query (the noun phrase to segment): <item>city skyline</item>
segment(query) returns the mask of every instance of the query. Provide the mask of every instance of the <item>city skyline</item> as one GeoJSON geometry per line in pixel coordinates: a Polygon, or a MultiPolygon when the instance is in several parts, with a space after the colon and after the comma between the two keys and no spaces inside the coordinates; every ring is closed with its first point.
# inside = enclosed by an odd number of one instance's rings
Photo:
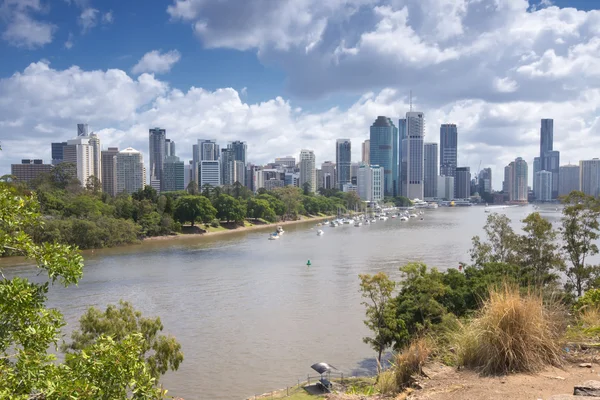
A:
{"type": "MultiPolygon", "coordinates": [[[[440,4],[410,1],[404,4],[380,0],[374,8],[359,0],[349,0],[353,7],[343,7],[344,2],[308,1],[291,13],[292,2],[281,2],[264,10],[266,2],[249,3],[249,15],[266,15],[264,19],[248,18],[247,24],[231,26],[225,10],[232,6],[228,0],[211,9],[208,2],[193,0],[150,3],[144,8],[144,18],[133,17],[140,11],[130,2],[92,0],[84,2],[46,2],[43,14],[33,3],[20,7],[13,1],[0,22],[0,47],[4,56],[0,71],[1,171],[9,171],[9,165],[31,157],[50,161],[52,155],[43,143],[71,140],[74,124],[85,123],[101,137],[103,147],[135,148],[142,151],[146,165],[150,161],[146,141],[147,130],[158,125],[167,129],[182,159],[191,159],[191,146],[198,138],[211,137],[222,143],[237,140],[247,141],[252,162],[262,164],[281,154],[298,154],[302,148],[314,149],[317,162],[335,159],[335,139],[348,137],[353,142],[352,159],[358,160],[367,128],[378,115],[388,116],[395,124],[411,109],[410,90],[414,109],[427,115],[426,142],[437,142],[437,130],[442,123],[454,123],[459,127],[460,147],[457,164],[477,172],[480,160],[499,177],[503,167],[518,155],[530,162],[539,152],[539,119],[554,118],[554,148],[560,149],[561,164],[593,158],[600,142],[600,128],[596,122],[600,100],[596,94],[600,84],[586,60],[598,60],[596,46],[600,33],[588,29],[596,19],[592,2],[558,0],[551,2],[513,0],[510,7],[501,7],[491,0],[465,3],[465,10],[444,11],[440,4]],[[566,31],[551,21],[572,21],[566,31]],[[479,3],[483,10],[476,20],[466,17],[476,12],[479,3]],[[36,29],[22,29],[21,21],[30,21],[36,29]],[[82,14],[96,17],[82,27],[82,14]],[[273,17],[284,12],[291,20],[273,17]],[[206,27],[194,33],[190,25],[206,27]],[[475,68],[485,61],[486,69],[475,68]]],[[[497,178],[493,189],[501,188],[497,178]]]]}

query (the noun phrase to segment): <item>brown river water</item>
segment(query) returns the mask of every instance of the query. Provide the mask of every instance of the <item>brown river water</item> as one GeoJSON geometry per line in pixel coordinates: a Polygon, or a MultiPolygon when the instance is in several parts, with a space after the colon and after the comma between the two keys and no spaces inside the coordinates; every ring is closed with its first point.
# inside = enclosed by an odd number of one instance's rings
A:
{"type": "MultiPolygon", "coordinates": [[[[310,364],[323,361],[333,365],[346,374],[370,374],[375,370],[374,353],[361,339],[369,333],[363,324],[364,308],[361,304],[358,274],[384,271],[393,278],[400,279],[398,267],[412,261],[422,261],[441,270],[458,266],[459,261],[468,262],[472,236],[480,234],[487,215],[482,206],[425,210],[424,220],[412,219],[406,222],[390,219],[366,226],[323,227],[324,235],[317,237],[314,222],[288,226],[279,240],[267,240],[269,231],[242,232],[219,236],[148,242],[134,246],[85,252],[86,265],[83,278],[77,287],[50,289],[49,305],[61,309],[68,323],[67,333],[88,306],[104,307],[121,299],[130,301],[147,316],[160,316],[166,332],[175,335],[182,344],[185,358],[178,372],[167,374],[161,381],[171,394],[187,399],[239,399],[295,384],[311,373],[310,364]]],[[[17,274],[38,281],[38,270],[28,264],[2,259],[3,270],[8,277],[17,274]]],[[[532,206],[494,209],[511,217],[515,225],[533,210],[532,206]]],[[[551,206],[538,210],[555,223],[560,217],[560,213],[551,206]]]]}

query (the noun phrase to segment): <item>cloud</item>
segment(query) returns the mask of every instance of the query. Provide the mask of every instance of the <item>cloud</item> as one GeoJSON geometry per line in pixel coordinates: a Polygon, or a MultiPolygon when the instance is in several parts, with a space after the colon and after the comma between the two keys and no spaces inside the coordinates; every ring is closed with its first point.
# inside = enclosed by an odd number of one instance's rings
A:
{"type": "Polygon", "coordinates": [[[102,18],[102,22],[105,24],[109,24],[113,22],[114,20],[114,18],[113,11],[111,10],[103,14],[102,18]]]}
{"type": "Polygon", "coordinates": [[[99,11],[96,9],[89,7],[88,8],[84,8],[78,18],[78,23],[81,27],[83,33],[89,32],[92,28],[96,26],[98,22],[97,18],[99,11]]]}
{"type": "Polygon", "coordinates": [[[73,43],[74,35],[73,36],[72,32],[69,32],[68,38],[66,42],[65,41],[64,46],[66,49],[70,49],[73,47],[73,43]]]}
{"type": "Polygon", "coordinates": [[[132,74],[139,74],[145,72],[159,74],[169,72],[174,64],[180,60],[181,56],[178,50],[173,50],[163,53],[159,50],[154,50],[145,54],[132,69],[132,74]]]}
{"type": "Polygon", "coordinates": [[[35,14],[44,14],[48,9],[43,7],[39,0],[4,0],[0,5],[0,24],[4,23],[5,27],[1,38],[13,46],[33,49],[41,47],[52,42],[53,36],[57,29],[57,26],[49,22],[40,20],[34,17],[35,14]]]}
{"type": "MultiPolygon", "coordinates": [[[[303,148],[315,149],[318,164],[335,158],[335,139],[348,136],[352,141],[354,161],[360,159],[360,143],[369,137],[369,127],[378,115],[386,115],[396,121],[408,111],[408,98],[394,87],[365,93],[347,108],[334,107],[318,112],[303,111],[287,98],[276,97],[257,103],[247,103],[241,93],[231,88],[222,88],[213,91],[195,87],[180,91],[149,74],[143,74],[135,78],[118,69],[87,71],[75,66],[63,70],[53,69],[46,60],[31,64],[21,72],[0,80],[0,126],[10,140],[3,140],[3,150],[0,154],[0,171],[8,172],[10,163],[18,162],[22,158],[37,158],[50,159],[50,142],[70,139],[76,134],[75,127],[78,122],[85,121],[99,134],[103,146],[133,147],[144,152],[147,161],[149,127],[160,126],[167,129],[167,136],[176,142],[178,154],[185,160],[191,159],[192,144],[209,133],[223,145],[232,140],[244,140],[248,143],[249,161],[260,164],[272,161],[274,157],[298,153],[303,148]]],[[[560,150],[563,163],[595,157],[600,144],[600,88],[584,89],[570,101],[557,101],[552,99],[491,102],[480,99],[453,101],[434,107],[424,105],[418,95],[414,100],[415,107],[426,113],[426,140],[437,142],[440,123],[457,123],[459,132],[459,164],[469,166],[475,171],[482,159],[482,167],[492,167],[494,175],[494,188],[500,188],[504,165],[522,155],[530,164],[539,150],[539,119],[550,117],[555,119],[555,148],[560,150]]]]}

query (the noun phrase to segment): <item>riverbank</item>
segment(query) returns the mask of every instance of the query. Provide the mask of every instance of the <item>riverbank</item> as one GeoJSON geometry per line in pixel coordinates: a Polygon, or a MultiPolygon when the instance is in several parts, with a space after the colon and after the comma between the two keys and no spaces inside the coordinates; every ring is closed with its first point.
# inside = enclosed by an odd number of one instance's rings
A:
{"type": "Polygon", "coordinates": [[[206,237],[211,237],[251,231],[268,230],[275,230],[277,226],[286,226],[312,222],[316,223],[334,218],[331,216],[307,217],[303,216],[300,219],[280,222],[263,224],[250,221],[245,221],[251,225],[242,226],[238,226],[234,228],[227,228],[215,231],[207,231],[196,233],[182,233],[174,235],[158,236],[144,238],[143,242],[161,241],[168,240],[175,240],[206,237]]]}

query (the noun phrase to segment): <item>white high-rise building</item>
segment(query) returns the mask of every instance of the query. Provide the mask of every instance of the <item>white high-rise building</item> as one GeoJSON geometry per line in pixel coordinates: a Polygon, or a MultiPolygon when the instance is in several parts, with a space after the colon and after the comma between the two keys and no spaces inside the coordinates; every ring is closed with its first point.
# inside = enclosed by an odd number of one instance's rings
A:
{"type": "Polygon", "coordinates": [[[336,173],[336,164],[330,161],[326,161],[322,163],[321,168],[322,182],[319,182],[321,186],[326,189],[330,189],[337,188],[336,173]]]}
{"type": "Polygon", "coordinates": [[[437,188],[437,195],[436,197],[440,199],[451,200],[454,198],[455,183],[455,178],[452,176],[442,176],[437,177],[438,181],[437,188]]]}
{"type": "Polygon", "coordinates": [[[357,179],[357,191],[360,198],[364,201],[375,202],[382,201],[384,198],[384,168],[376,165],[363,165],[358,168],[357,179]]]}
{"type": "Polygon", "coordinates": [[[89,143],[93,150],[93,155],[92,153],[93,161],[93,174],[98,180],[101,184],[102,178],[102,170],[101,153],[101,149],[100,140],[96,133],[92,132],[89,137],[89,143]]]}
{"type": "Polygon", "coordinates": [[[361,160],[363,164],[368,165],[370,165],[370,140],[368,139],[362,143],[362,156],[361,160]]]}
{"type": "Polygon", "coordinates": [[[406,113],[406,136],[402,141],[402,195],[411,199],[423,199],[424,195],[424,137],[425,125],[424,112],[410,112],[406,113]]]}
{"type": "Polygon", "coordinates": [[[143,155],[138,151],[130,147],[119,152],[116,156],[116,160],[117,194],[121,193],[124,191],[130,194],[144,188],[145,170],[143,162],[143,155]]]}
{"type": "Polygon", "coordinates": [[[305,183],[309,183],[311,192],[316,192],[317,188],[316,175],[316,160],[314,152],[311,150],[302,149],[300,153],[300,160],[299,164],[300,170],[300,188],[303,188],[305,183]]]}
{"type": "Polygon", "coordinates": [[[600,196],[600,159],[596,158],[590,160],[584,160],[580,161],[580,185],[581,191],[587,195],[593,196],[597,197],[600,196]]]}
{"type": "Polygon", "coordinates": [[[219,160],[201,160],[199,164],[199,187],[201,191],[203,187],[206,183],[214,187],[221,185],[221,169],[219,160]]]}
{"type": "Polygon", "coordinates": [[[91,137],[87,136],[77,136],[79,137],[67,141],[67,145],[64,149],[64,162],[73,163],[76,167],[76,175],[82,186],[86,185],[90,176],[94,176],[94,160],[95,156],[94,151],[94,147],[89,142],[91,137]]]}
{"type": "Polygon", "coordinates": [[[565,165],[560,167],[559,172],[559,196],[565,196],[574,191],[580,191],[580,169],[579,165],[565,165]]]}
{"type": "Polygon", "coordinates": [[[509,175],[509,183],[508,187],[509,193],[509,201],[513,202],[524,203],[528,202],[528,166],[525,160],[519,157],[512,162],[511,162],[507,171],[509,175]]]}
{"type": "Polygon", "coordinates": [[[537,191],[536,194],[536,200],[544,202],[551,201],[552,199],[552,172],[544,170],[536,172],[534,180],[537,191]]]}
{"type": "Polygon", "coordinates": [[[287,156],[285,157],[281,157],[275,158],[275,162],[276,164],[280,164],[286,167],[287,168],[292,168],[292,169],[296,167],[296,161],[295,157],[291,156],[287,156]]]}

